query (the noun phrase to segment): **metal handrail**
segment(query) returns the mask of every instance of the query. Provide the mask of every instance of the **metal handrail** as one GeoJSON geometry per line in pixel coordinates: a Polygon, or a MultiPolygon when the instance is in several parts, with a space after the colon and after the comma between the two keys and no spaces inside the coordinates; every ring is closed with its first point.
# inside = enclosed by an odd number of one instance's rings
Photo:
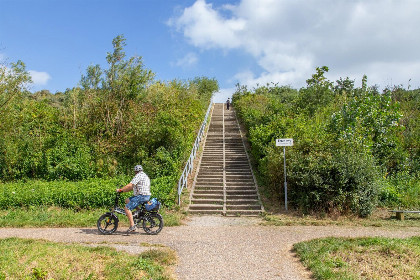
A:
{"type": "Polygon", "coordinates": [[[208,118],[211,108],[213,104],[213,99],[211,99],[211,100],[202,124],[199,131],[192,149],[191,153],[187,162],[185,166],[182,174],[178,182],[178,205],[182,204],[181,203],[181,196],[183,189],[188,187],[187,182],[188,181],[188,177],[191,173],[193,169],[194,160],[195,158],[200,145],[201,139],[204,134],[207,124],[208,118]]]}

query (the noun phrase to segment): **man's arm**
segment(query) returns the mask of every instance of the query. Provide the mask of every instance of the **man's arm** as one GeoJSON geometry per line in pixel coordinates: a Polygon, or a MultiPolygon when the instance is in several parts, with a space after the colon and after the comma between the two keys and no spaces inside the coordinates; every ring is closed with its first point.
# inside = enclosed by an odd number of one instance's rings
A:
{"type": "Polygon", "coordinates": [[[122,188],[121,189],[117,189],[117,192],[127,192],[133,190],[133,186],[135,186],[131,183],[128,184],[122,188]]]}

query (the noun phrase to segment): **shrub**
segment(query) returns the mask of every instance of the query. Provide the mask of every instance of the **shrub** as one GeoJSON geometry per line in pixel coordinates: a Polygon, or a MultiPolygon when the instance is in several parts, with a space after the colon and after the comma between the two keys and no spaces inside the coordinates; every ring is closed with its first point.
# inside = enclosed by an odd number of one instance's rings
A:
{"type": "Polygon", "coordinates": [[[175,176],[163,176],[165,177],[160,177],[153,180],[152,181],[152,186],[151,188],[152,196],[157,198],[167,206],[169,207],[173,206],[177,198],[177,187],[173,187],[178,185],[177,184],[179,177],[175,176]]]}
{"type": "MultiPolygon", "coordinates": [[[[130,182],[131,177],[125,176],[118,176],[113,178],[103,179],[93,178],[76,182],[66,181],[51,181],[29,180],[6,183],[0,184],[0,208],[4,209],[16,207],[49,206],[55,206],[73,209],[87,209],[109,207],[113,205],[115,196],[115,189],[130,182]]],[[[177,181],[177,177],[173,176],[166,176],[151,180],[151,187],[152,197],[156,197],[169,207],[173,206],[176,200],[177,188],[174,187],[177,181]]],[[[132,192],[122,194],[123,198],[131,196],[132,192]]]]}
{"type": "Polygon", "coordinates": [[[288,175],[289,181],[292,189],[291,196],[291,201],[298,207],[306,211],[311,210],[322,212],[336,212],[341,213],[352,212],[364,217],[370,214],[376,205],[376,201],[378,189],[377,179],[378,173],[372,157],[363,152],[351,151],[347,149],[327,151],[313,151],[308,154],[303,154],[298,151],[291,153],[289,164],[290,164],[290,171],[288,175]]]}
{"type": "MultiPolygon", "coordinates": [[[[115,194],[115,189],[121,185],[126,184],[129,179],[128,177],[116,177],[111,179],[89,179],[76,182],[56,181],[46,182],[48,181],[32,180],[19,181],[1,184],[2,195],[0,197],[0,208],[6,209],[12,207],[48,206],[57,206],[65,208],[80,209],[87,209],[113,206],[115,194]]],[[[123,195],[128,196],[128,194],[123,195]]]]}
{"type": "Polygon", "coordinates": [[[45,177],[49,180],[55,180],[66,179],[75,181],[77,180],[81,180],[93,177],[95,173],[95,161],[92,155],[93,154],[87,143],[83,143],[81,139],[77,139],[70,137],[60,137],[58,140],[51,144],[51,148],[45,151],[45,157],[46,173],[45,177]]]}
{"type": "Polygon", "coordinates": [[[283,197],[283,150],[275,146],[275,138],[294,138],[295,146],[287,149],[287,162],[289,194],[293,204],[304,211],[332,212],[343,213],[352,212],[362,216],[369,215],[380,197],[381,205],[412,207],[419,204],[418,163],[418,129],[417,125],[418,105],[418,91],[406,91],[400,88],[387,89],[381,94],[376,87],[366,87],[367,77],[363,76],[362,88],[354,88],[354,82],[349,79],[339,79],[336,86],[324,77],[327,67],[321,67],[307,82],[307,87],[296,91],[275,85],[258,87],[252,91],[246,87],[238,85],[233,101],[239,118],[245,125],[259,179],[270,199],[280,201],[283,197]],[[403,117],[402,111],[407,115],[403,117]]]}
{"type": "MultiPolygon", "coordinates": [[[[168,200],[176,188],[174,177],[180,176],[213,94],[219,88],[216,80],[203,77],[188,81],[177,81],[163,82],[154,80],[154,74],[144,67],[141,57],[126,58],[124,51],[125,39],[121,34],[113,40],[113,51],[107,54],[108,69],[101,69],[101,65],[92,65],[88,67],[78,86],[61,93],[52,94],[46,90],[31,94],[25,91],[25,83],[29,81],[29,75],[25,70],[24,63],[19,63],[8,71],[9,67],[0,66],[0,91],[2,121],[0,125],[0,180],[6,181],[34,179],[49,180],[66,180],[75,181],[98,177],[104,178],[128,173],[135,164],[142,164],[150,177],[157,180],[161,194],[168,200]]],[[[75,205],[83,205],[81,198],[75,205]]]]}

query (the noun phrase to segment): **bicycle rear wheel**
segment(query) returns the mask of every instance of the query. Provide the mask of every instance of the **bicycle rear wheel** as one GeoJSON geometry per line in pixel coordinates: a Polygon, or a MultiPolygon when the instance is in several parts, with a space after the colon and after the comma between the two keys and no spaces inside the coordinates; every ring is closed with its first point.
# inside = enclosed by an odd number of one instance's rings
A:
{"type": "Polygon", "coordinates": [[[118,226],[118,222],[119,222],[118,218],[114,215],[110,213],[105,213],[98,219],[97,223],[97,227],[101,234],[111,234],[115,232],[117,230],[118,226]]]}
{"type": "Polygon", "coordinates": [[[161,215],[157,213],[151,213],[146,217],[144,218],[143,223],[143,228],[146,233],[150,235],[156,235],[162,230],[163,226],[163,220],[161,215]]]}

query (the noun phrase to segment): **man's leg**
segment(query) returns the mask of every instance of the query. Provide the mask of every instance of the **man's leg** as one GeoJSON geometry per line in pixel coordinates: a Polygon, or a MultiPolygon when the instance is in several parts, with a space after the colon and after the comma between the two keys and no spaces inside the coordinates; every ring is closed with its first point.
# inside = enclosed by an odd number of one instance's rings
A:
{"type": "Polygon", "coordinates": [[[130,209],[134,209],[138,205],[136,197],[132,197],[124,201],[128,204],[126,204],[124,209],[127,217],[128,217],[130,225],[129,231],[131,231],[131,229],[135,230],[134,227],[135,226],[133,217],[132,210],[130,209]]]}
{"type": "Polygon", "coordinates": [[[133,227],[134,226],[134,222],[132,212],[133,211],[129,210],[126,206],[125,208],[125,212],[127,217],[128,217],[130,225],[130,227],[133,227]]]}

